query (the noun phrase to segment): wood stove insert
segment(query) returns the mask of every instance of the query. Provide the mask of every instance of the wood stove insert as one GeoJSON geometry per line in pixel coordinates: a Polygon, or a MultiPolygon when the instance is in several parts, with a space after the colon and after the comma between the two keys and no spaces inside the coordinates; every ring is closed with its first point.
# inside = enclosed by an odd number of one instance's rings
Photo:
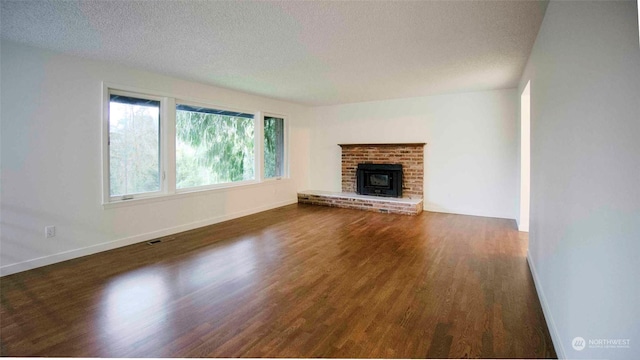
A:
{"type": "Polygon", "coordinates": [[[358,194],[365,195],[370,195],[390,197],[402,197],[402,164],[374,164],[366,163],[358,165],[356,173],[357,183],[356,190],[358,194]]]}

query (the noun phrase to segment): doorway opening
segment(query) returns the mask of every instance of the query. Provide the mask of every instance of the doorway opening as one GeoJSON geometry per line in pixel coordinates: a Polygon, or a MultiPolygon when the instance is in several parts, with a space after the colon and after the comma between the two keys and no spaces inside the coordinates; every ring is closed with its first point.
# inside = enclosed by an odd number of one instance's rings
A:
{"type": "Polygon", "coordinates": [[[520,204],[519,223],[518,225],[519,231],[528,232],[529,228],[530,191],[530,140],[531,136],[530,131],[530,80],[525,87],[521,95],[520,108],[521,122],[520,126],[521,132],[521,143],[520,155],[521,153],[520,163],[521,167],[520,172],[520,204]]]}

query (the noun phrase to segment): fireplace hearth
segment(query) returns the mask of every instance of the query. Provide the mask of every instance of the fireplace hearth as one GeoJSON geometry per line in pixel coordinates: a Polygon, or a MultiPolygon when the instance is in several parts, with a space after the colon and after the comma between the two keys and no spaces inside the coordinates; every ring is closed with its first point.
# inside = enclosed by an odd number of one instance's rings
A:
{"type": "Polygon", "coordinates": [[[414,215],[420,214],[423,210],[424,204],[423,195],[424,173],[424,149],[425,143],[379,143],[375,144],[338,144],[341,148],[341,192],[310,190],[298,193],[298,203],[362,210],[375,212],[414,215]],[[383,173],[371,174],[372,166],[374,171],[381,169],[383,173]],[[362,186],[357,185],[359,177],[362,186]],[[382,168],[375,168],[382,164],[382,168]],[[378,196],[368,196],[363,194],[374,195],[378,196]]]}
{"type": "Polygon", "coordinates": [[[359,195],[369,195],[389,197],[402,197],[403,172],[401,164],[375,164],[366,163],[358,165],[356,172],[356,190],[359,195]]]}

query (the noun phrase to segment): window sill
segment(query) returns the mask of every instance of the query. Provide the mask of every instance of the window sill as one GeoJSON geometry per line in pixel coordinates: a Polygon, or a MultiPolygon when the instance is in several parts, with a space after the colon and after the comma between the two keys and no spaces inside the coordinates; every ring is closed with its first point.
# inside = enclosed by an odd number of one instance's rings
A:
{"type": "Polygon", "coordinates": [[[174,200],[198,196],[203,196],[218,193],[220,193],[255,188],[263,186],[276,181],[290,182],[290,178],[281,177],[283,178],[275,178],[265,179],[262,181],[253,181],[234,184],[227,184],[218,186],[214,188],[204,188],[189,189],[170,194],[162,194],[140,198],[127,200],[118,200],[102,204],[103,209],[108,209],[141,205],[158,202],[174,200]]]}

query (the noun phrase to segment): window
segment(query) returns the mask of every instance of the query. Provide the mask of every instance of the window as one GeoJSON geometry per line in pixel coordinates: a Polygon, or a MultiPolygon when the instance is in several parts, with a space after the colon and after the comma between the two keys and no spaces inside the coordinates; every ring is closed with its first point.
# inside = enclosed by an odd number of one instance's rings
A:
{"type": "Polygon", "coordinates": [[[264,116],[264,178],[269,178],[280,177],[284,175],[284,119],[276,117],[264,116]]]}
{"type": "Polygon", "coordinates": [[[109,97],[109,115],[108,119],[109,137],[109,196],[125,198],[134,194],[160,192],[160,101],[129,94],[112,92],[109,97]]]}
{"type": "Polygon", "coordinates": [[[179,104],[176,108],[176,188],[181,189],[249,180],[253,180],[255,176],[254,135],[254,115],[179,104]]]}
{"type": "Polygon", "coordinates": [[[184,193],[259,183],[264,179],[284,177],[287,170],[284,117],[277,115],[256,117],[262,112],[239,111],[190,100],[177,100],[175,96],[154,94],[137,89],[114,87],[103,84],[103,203],[118,203],[139,198],[156,198],[184,193]]]}

